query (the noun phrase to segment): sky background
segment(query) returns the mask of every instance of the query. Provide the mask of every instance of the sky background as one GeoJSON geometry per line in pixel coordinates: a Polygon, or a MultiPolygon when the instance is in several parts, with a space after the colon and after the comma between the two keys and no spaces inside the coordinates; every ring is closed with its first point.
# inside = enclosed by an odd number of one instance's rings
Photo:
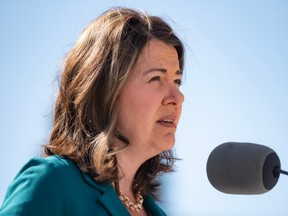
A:
{"type": "Polygon", "coordinates": [[[46,1],[28,0],[24,1],[8,0],[0,0],[0,95],[1,106],[0,119],[0,203],[2,203],[7,187],[21,167],[32,157],[40,156],[41,146],[47,142],[51,126],[51,117],[57,92],[57,84],[56,79],[61,70],[63,59],[80,34],[85,25],[106,10],[114,6],[125,6],[143,10],[162,17],[171,24],[186,46],[185,80],[182,88],[185,98],[181,120],[177,132],[176,152],[181,161],[177,162],[176,172],[163,178],[162,206],[168,215],[191,216],[282,216],[287,215],[288,176],[281,176],[274,189],[262,195],[228,195],[215,190],[210,184],[206,175],[206,161],[211,151],[220,144],[228,141],[252,142],[269,146],[277,152],[284,170],[288,170],[288,4],[287,0],[170,0],[120,1],[112,0],[98,1],[54,0],[46,1]]]}

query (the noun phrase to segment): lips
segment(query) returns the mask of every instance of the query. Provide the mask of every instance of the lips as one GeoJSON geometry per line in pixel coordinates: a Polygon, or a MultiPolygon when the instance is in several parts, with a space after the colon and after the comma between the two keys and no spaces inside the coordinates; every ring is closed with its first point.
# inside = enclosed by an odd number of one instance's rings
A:
{"type": "Polygon", "coordinates": [[[156,122],[168,123],[173,124],[174,122],[174,120],[170,119],[162,119],[164,120],[160,120],[156,122]]]}
{"type": "Polygon", "coordinates": [[[175,117],[165,117],[161,119],[156,122],[160,124],[163,126],[170,127],[175,127],[176,129],[175,117]]]}

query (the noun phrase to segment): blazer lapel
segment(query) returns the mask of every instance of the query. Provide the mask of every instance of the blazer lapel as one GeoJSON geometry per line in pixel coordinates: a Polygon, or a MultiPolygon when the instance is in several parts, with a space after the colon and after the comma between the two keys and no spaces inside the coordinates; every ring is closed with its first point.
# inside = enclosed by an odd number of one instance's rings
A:
{"type": "Polygon", "coordinates": [[[118,215],[125,216],[130,216],[130,215],[128,211],[122,202],[119,198],[111,184],[100,184],[95,182],[90,176],[85,173],[81,171],[83,178],[86,182],[88,184],[92,187],[94,188],[101,193],[101,194],[98,199],[99,201],[104,207],[111,216],[120,216],[118,215]]]}
{"type": "MultiPolygon", "coordinates": [[[[124,205],[118,197],[113,187],[111,186],[99,199],[99,200],[109,213],[113,216],[120,216],[118,215],[125,216],[130,216],[130,214],[124,205]]],[[[166,216],[166,215],[160,207],[156,204],[154,200],[150,194],[149,194],[145,196],[143,205],[150,215],[157,216],[166,216]]]]}
{"type": "Polygon", "coordinates": [[[111,187],[100,196],[98,200],[99,200],[108,212],[113,216],[120,216],[118,215],[125,216],[130,216],[130,214],[122,202],[117,195],[113,187],[111,187]]]}
{"type": "Polygon", "coordinates": [[[151,195],[152,194],[147,194],[144,198],[144,202],[143,204],[144,206],[150,214],[150,215],[157,216],[166,216],[166,215],[162,209],[157,205],[151,195]]]}
{"type": "MultiPolygon", "coordinates": [[[[104,206],[107,211],[112,216],[130,216],[130,214],[127,209],[119,198],[111,184],[100,184],[95,182],[90,176],[85,173],[81,171],[80,171],[83,177],[87,184],[88,184],[103,194],[98,199],[100,203],[104,206]]],[[[166,216],[166,215],[160,207],[156,204],[154,200],[150,194],[148,194],[144,197],[144,201],[143,204],[145,208],[151,214],[149,215],[158,216],[166,216]]]]}

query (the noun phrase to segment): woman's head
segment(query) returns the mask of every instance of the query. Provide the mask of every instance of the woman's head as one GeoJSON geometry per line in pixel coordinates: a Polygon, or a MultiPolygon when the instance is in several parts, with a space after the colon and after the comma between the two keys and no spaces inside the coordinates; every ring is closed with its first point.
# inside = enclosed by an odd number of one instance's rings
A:
{"type": "MultiPolygon", "coordinates": [[[[169,25],[160,18],[155,16],[150,16],[144,13],[138,11],[125,8],[115,8],[104,13],[86,27],[66,58],[60,85],[59,93],[56,104],[55,110],[53,127],[50,142],[45,148],[46,155],[55,154],[59,154],[67,157],[75,161],[83,168],[97,175],[97,179],[101,181],[112,180],[115,176],[116,170],[115,159],[113,156],[115,152],[112,147],[112,141],[117,137],[128,143],[129,141],[118,131],[117,126],[118,113],[117,112],[117,101],[124,85],[129,77],[131,72],[137,61],[140,54],[148,42],[155,39],[175,48],[179,62],[179,69],[183,71],[184,51],[182,43],[175,35],[169,25]]],[[[164,152],[163,156],[169,159],[172,155],[164,152]]],[[[158,163],[163,162],[163,158],[156,156],[158,163]]],[[[162,171],[163,167],[155,172],[162,171]]]]}
{"type": "MultiPolygon", "coordinates": [[[[164,151],[170,150],[174,146],[175,140],[175,134],[181,112],[182,105],[184,97],[179,88],[182,80],[182,72],[180,68],[177,51],[174,47],[156,39],[150,39],[141,52],[136,63],[133,67],[125,84],[117,100],[117,126],[122,135],[131,143],[126,149],[124,154],[121,154],[121,159],[128,156],[132,153],[140,163],[164,151]]],[[[119,152],[117,159],[120,157],[119,152]]]]}

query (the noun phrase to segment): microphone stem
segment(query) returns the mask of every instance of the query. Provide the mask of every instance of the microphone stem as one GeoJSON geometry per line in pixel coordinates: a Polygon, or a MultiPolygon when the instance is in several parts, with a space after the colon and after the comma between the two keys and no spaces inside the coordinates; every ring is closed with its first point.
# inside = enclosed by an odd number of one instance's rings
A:
{"type": "Polygon", "coordinates": [[[282,174],[288,175],[288,172],[280,169],[279,172],[282,174]]]}

